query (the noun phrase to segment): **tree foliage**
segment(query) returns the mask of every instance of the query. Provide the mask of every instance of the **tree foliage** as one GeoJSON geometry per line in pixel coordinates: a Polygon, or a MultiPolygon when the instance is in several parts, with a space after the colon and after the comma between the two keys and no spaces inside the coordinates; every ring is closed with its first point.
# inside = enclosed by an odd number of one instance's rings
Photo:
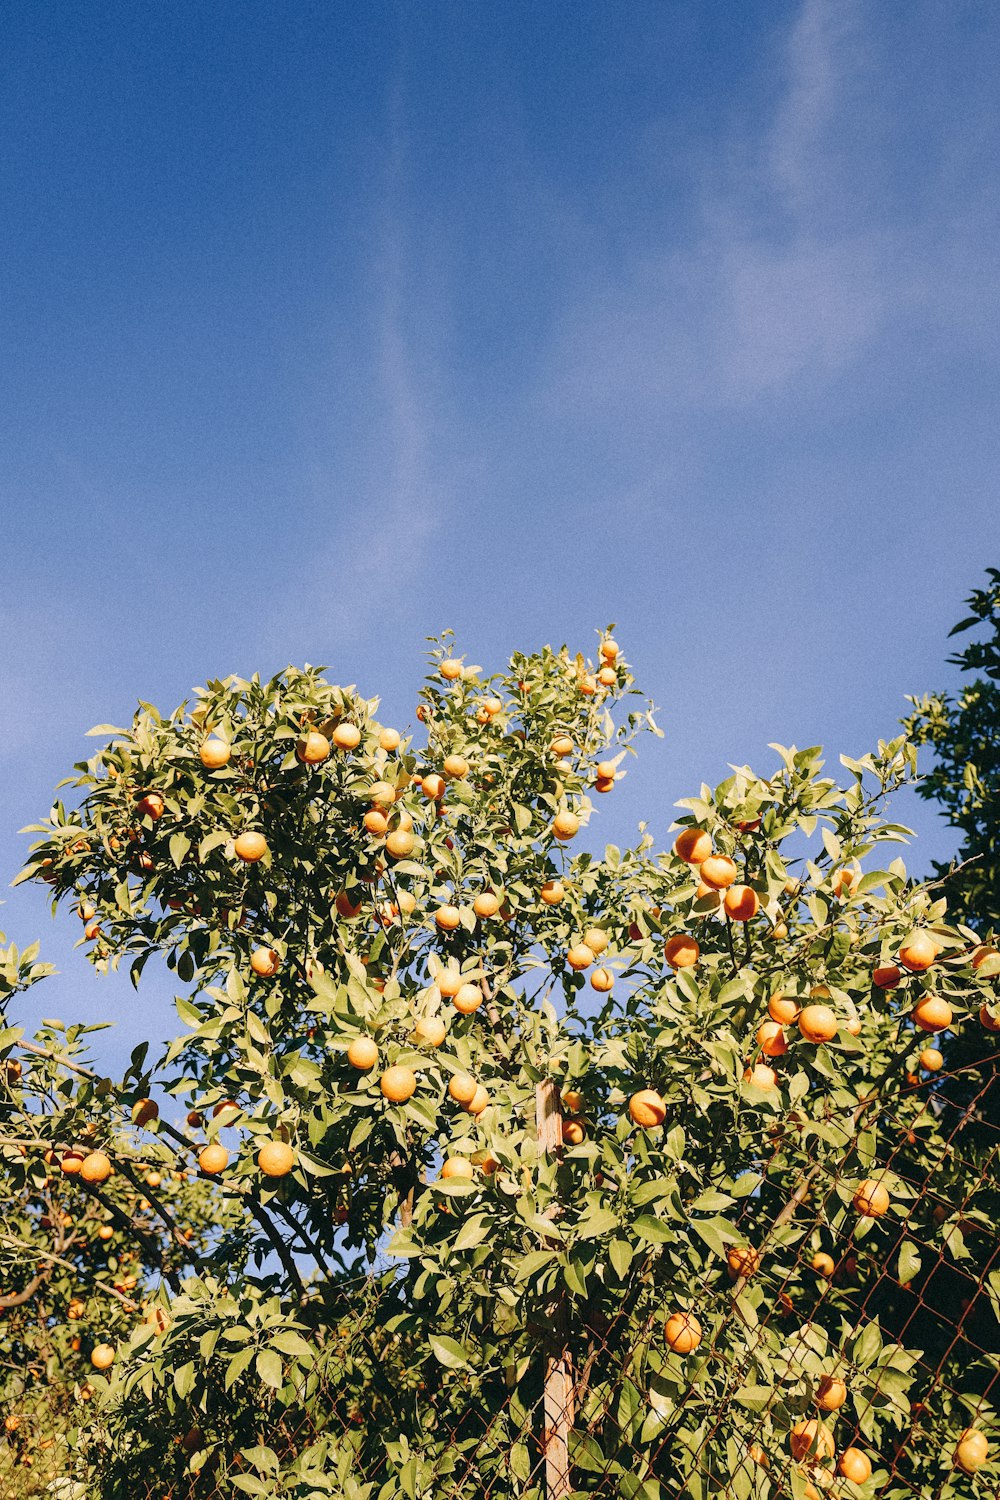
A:
{"type": "MultiPolygon", "coordinates": [[[[143,704],[129,728],[99,727],[105,742],[39,828],[26,872],[81,911],[87,955],[98,968],[126,965],[137,986],[151,960],[174,971],[181,1031],[154,1067],[140,1048],[120,1083],[73,1072],[81,1035],[50,1028],[28,1051],[15,1027],[3,1035],[3,1056],[24,1063],[9,1089],[3,1162],[24,1251],[6,1263],[10,1284],[25,1287],[40,1252],[71,1262],[26,1338],[36,1359],[53,1343],[61,1388],[94,1390],[93,1410],[73,1427],[65,1472],[102,1497],[168,1494],[394,1497],[545,1495],[540,1407],[549,1362],[567,1359],[575,1386],[570,1458],[574,1494],[815,1495],[852,1439],[871,1456],[870,1494],[981,1484],[952,1463],[964,1427],[995,1435],[996,1286],[977,1341],[953,1337],[941,1351],[935,1411],[914,1432],[910,1400],[928,1379],[924,1346],[908,1346],[913,1291],[953,1262],[988,1277],[1000,1204],[985,1144],[965,1149],[918,1073],[929,1020],[975,1029],[992,1052],[999,961],[893,853],[908,831],[890,820],[886,800],[914,774],[914,747],[902,736],[828,777],[818,749],[777,748],[767,777],[744,767],[681,803],[682,856],[643,827],[632,847],[593,845],[596,799],[624,775],[639,732],[657,727],[616,644],[606,633],[593,663],[546,647],[489,676],[436,642],[418,708],[420,743],[378,723],[378,704],[310,669],[211,683],[168,718],[143,704]],[[82,1227],[119,1219],[136,1281],[111,1302],[102,1288],[121,1266],[55,1239],[46,1193],[82,1227]],[[98,1375],[61,1319],[76,1287],[92,1298],[115,1363],[98,1375]],[[97,1191],[61,1166],[82,1140],[108,1155],[115,1175],[97,1191]],[[823,1378],[839,1371],[849,1388],[843,1408],[826,1417],[816,1403],[823,1378]],[[812,1450],[796,1424],[826,1423],[812,1450]],[[554,1111],[562,1145],[542,1149],[554,1111]],[[151,1170],[170,1191],[143,1192],[151,1170]]],[[[34,976],[15,960],[10,996],[34,976]]]]}

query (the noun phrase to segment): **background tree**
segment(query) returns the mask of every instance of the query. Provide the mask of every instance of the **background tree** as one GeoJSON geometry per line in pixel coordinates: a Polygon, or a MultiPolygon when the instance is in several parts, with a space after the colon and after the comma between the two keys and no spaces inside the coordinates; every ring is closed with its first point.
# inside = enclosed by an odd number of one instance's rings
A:
{"type": "MultiPolygon", "coordinates": [[[[77,906],[95,965],[128,964],[136,984],[152,959],[177,973],[182,1032],[154,1073],[140,1053],[122,1084],[94,1085],[85,1103],[118,1173],[187,1171],[205,1234],[183,1264],[168,1204],[151,1203],[166,1249],[144,1261],[142,1292],[160,1309],[115,1339],[109,1373],[91,1376],[100,1415],[81,1430],[71,1461],[88,1494],[374,1496],[777,1495],[946,1493],[995,1479],[996,1189],[989,1150],[935,1103],[933,1035],[963,1025],[990,1041],[998,1008],[976,933],[948,918],[943,896],[880,855],[907,832],[888,819],[886,799],[913,774],[913,748],[901,738],[825,777],[819,750],[781,749],[768,777],[745,768],[684,802],[680,831],[662,853],[644,828],[634,848],[569,853],[603,793],[613,792],[640,729],[656,726],[610,631],[592,661],[546,648],[489,677],[440,643],[417,708],[422,745],[377,722],[377,704],[311,670],[211,683],[167,719],[147,705],[76,773],[74,806],[54,806],[25,871],[77,906]],[[975,1340],[956,1328],[932,1364],[906,1342],[911,1297],[922,1303],[937,1265],[960,1259],[979,1300],[975,1340]],[[117,1138],[108,1122],[126,1105],[142,1138],[117,1138]],[[177,1102],[182,1127],[144,1104],[162,1091],[177,1102]],[[917,1421],[908,1397],[927,1392],[917,1421]]],[[[85,1128],[53,1100],[45,1129],[68,1151],[85,1128]]]]}

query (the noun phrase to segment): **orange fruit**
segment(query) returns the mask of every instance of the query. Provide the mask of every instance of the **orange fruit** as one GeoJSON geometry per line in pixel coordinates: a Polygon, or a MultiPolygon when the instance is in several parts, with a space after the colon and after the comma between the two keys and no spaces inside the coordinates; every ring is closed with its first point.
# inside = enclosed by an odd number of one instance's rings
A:
{"type": "Polygon", "coordinates": [[[98,1230],[98,1237],[101,1241],[106,1242],[110,1241],[114,1235],[114,1230],[112,1226],[108,1224],[103,1224],[98,1230]]]}
{"type": "Polygon", "coordinates": [[[712,852],[712,836],[702,828],[683,828],[673,842],[673,851],[679,859],[684,859],[685,864],[704,864],[712,852]]]}
{"type": "Polygon", "coordinates": [[[586,969],[595,961],[595,955],[592,949],[586,944],[581,942],[570,947],[566,954],[566,961],[570,968],[579,971],[586,969]]]}
{"type": "Polygon", "coordinates": [[[847,1388],[845,1382],[837,1377],[829,1375],[823,1375],[818,1384],[816,1392],[816,1404],[822,1411],[831,1412],[841,1409],[847,1396],[847,1388]]]}
{"type": "Polygon", "coordinates": [[[590,978],[590,983],[593,988],[600,993],[607,993],[612,990],[614,983],[614,975],[607,967],[600,967],[594,971],[590,978]]]}
{"type": "Polygon", "coordinates": [[[953,1014],[952,1007],[943,998],[933,995],[925,995],[916,1005],[911,1014],[913,1021],[920,1029],[931,1032],[946,1030],[952,1024],[953,1014]]]}
{"type": "Polygon", "coordinates": [[[255,863],[264,857],[268,851],[267,841],[262,833],[250,831],[239,834],[234,843],[234,851],[238,858],[247,863],[255,863]]]}
{"type": "Polygon", "coordinates": [[[610,665],[601,667],[597,674],[597,679],[600,684],[607,687],[614,686],[617,682],[617,672],[615,668],[610,665]]]}
{"type": "Polygon", "coordinates": [[[594,783],[596,792],[604,794],[608,793],[614,788],[615,782],[615,777],[598,777],[594,783]]]}
{"type": "Polygon", "coordinates": [[[347,1059],[352,1066],[360,1071],[368,1071],[374,1067],[378,1060],[378,1048],[374,1040],[366,1036],[359,1036],[352,1041],[347,1049],[347,1059]]]}
{"type": "Polygon", "coordinates": [[[811,1261],[811,1268],[820,1275],[827,1278],[832,1277],[835,1269],[835,1264],[832,1258],[828,1253],[820,1251],[815,1254],[811,1261]]]}
{"type": "Polygon", "coordinates": [[[66,1175],[75,1175],[80,1173],[85,1155],[77,1151],[72,1150],[66,1152],[61,1159],[60,1166],[62,1173],[66,1175]]]}
{"type": "Polygon", "coordinates": [[[904,967],[912,972],[924,972],[931,966],[937,957],[938,947],[933,937],[925,931],[915,929],[902,942],[899,949],[899,961],[904,967]]]}
{"type": "Polygon", "coordinates": [[[379,745],[381,749],[387,752],[391,752],[397,749],[401,742],[401,737],[398,731],[388,727],[381,730],[379,736],[379,745]]]}
{"type": "Polygon", "coordinates": [[[357,725],[346,723],[341,723],[334,728],[331,736],[333,745],[342,750],[354,750],[361,742],[361,732],[357,725]]]}
{"type": "Polygon", "coordinates": [[[729,887],[726,891],[724,899],[724,908],[731,920],[743,922],[751,920],[759,911],[759,896],[750,886],[738,884],[729,887]]]}
{"type": "Polygon", "coordinates": [[[614,781],[617,769],[613,761],[603,761],[598,763],[595,769],[595,776],[598,781],[614,781]]]}
{"type": "Polygon", "coordinates": [[[467,1112],[477,1117],[485,1110],[490,1101],[489,1093],[482,1085],[478,1085],[474,1096],[464,1107],[467,1112]]]}
{"type": "Polygon", "coordinates": [[[617,642],[613,639],[609,637],[603,639],[600,643],[599,650],[600,656],[605,660],[611,662],[615,661],[618,657],[620,648],[617,642]]]}
{"type": "Polygon", "coordinates": [[[145,1098],[137,1101],[132,1110],[132,1121],[138,1127],[144,1127],[157,1119],[159,1114],[159,1106],[153,1099],[145,1098]]]}
{"type": "Polygon", "coordinates": [[[772,995],[768,1003],[768,1012],[771,1019],[782,1024],[792,1024],[798,1019],[800,1008],[797,1001],[790,997],[783,996],[780,992],[772,995]]]}
{"type": "Polygon", "coordinates": [[[157,792],[151,792],[141,795],[137,802],[136,810],[141,817],[148,817],[153,821],[157,821],[162,817],[165,810],[165,804],[162,795],[157,792]]]}
{"type": "Polygon", "coordinates": [[[447,658],[441,661],[439,670],[442,677],[448,681],[454,681],[460,678],[462,674],[462,663],[459,659],[453,658],[447,658]]]}
{"type": "Polygon", "coordinates": [[[412,1096],[416,1088],[416,1076],[411,1069],[404,1066],[395,1065],[387,1069],[382,1075],[380,1081],[380,1089],[386,1099],[393,1103],[404,1103],[412,1096]]]}
{"type": "Polygon", "coordinates": [[[84,930],[86,939],[91,941],[96,939],[100,935],[101,931],[99,923],[95,920],[91,920],[86,925],[84,930]]]}
{"type": "Polygon", "coordinates": [[[568,810],[562,810],[554,817],[551,827],[554,837],[560,840],[566,841],[575,837],[579,830],[580,824],[579,819],[576,814],[568,810]]]}
{"type": "Polygon", "coordinates": [[[676,970],[696,965],[700,956],[700,948],[697,940],[688,934],[682,933],[673,936],[667,940],[664,946],[664,954],[667,964],[676,970]]]}
{"type": "Polygon", "coordinates": [[[749,1277],[756,1273],[760,1265],[761,1259],[760,1253],[752,1245],[732,1246],[727,1253],[727,1266],[730,1277],[734,1280],[749,1277]]]}
{"type": "Polygon", "coordinates": [[[629,1114],[634,1123],[644,1128],[652,1128],[662,1124],[666,1114],[665,1102],[657,1091],[650,1089],[643,1089],[634,1094],[629,1101],[629,1114]]]}
{"type": "Polygon", "coordinates": [[[586,1131],[584,1126],[579,1120],[562,1120],[561,1125],[561,1134],[563,1143],[570,1146],[580,1145],[586,1139],[586,1131]]]}
{"type": "Polygon", "coordinates": [[[561,904],[565,897],[565,887],[557,880],[549,880],[542,885],[539,895],[541,900],[545,905],[556,906],[561,904]]]}
{"type": "Polygon", "coordinates": [[[919,1059],[921,1067],[927,1071],[934,1072],[938,1071],[942,1068],[944,1061],[943,1055],[939,1049],[928,1047],[921,1051],[919,1059]]]}
{"type": "Polygon", "coordinates": [[[803,1419],[793,1425],[789,1434],[789,1446],[793,1457],[798,1460],[811,1456],[821,1458],[832,1458],[836,1449],[832,1432],[819,1419],[803,1419]]]}
{"type": "Polygon", "coordinates": [[[473,1014],[483,1003],[484,997],[480,986],[471,982],[466,982],[461,985],[453,999],[454,1008],[461,1014],[466,1015],[473,1014]]]}
{"type": "Polygon", "coordinates": [[[568,756],[572,753],[575,747],[573,739],[569,736],[564,734],[560,734],[555,737],[550,744],[549,748],[551,753],[560,758],[568,756]]]}
{"type": "Polygon", "coordinates": [[[315,730],[309,730],[296,744],[296,755],[303,764],[314,765],[319,764],[328,758],[331,752],[330,742],[325,735],[315,730]]]}
{"type": "Polygon", "coordinates": [[[199,1168],[205,1175],[216,1175],[225,1170],[230,1158],[229,1151],[219,1143],[212,1143],[205,1146],[199,1154],[198,1159],[199,1168]]]}
{"type": "Polygon", "coordinates": [[[836,1036],[838,1028],[837,1017],[830,1007],[820,1004],[812,1004],[805,1007],[801,1012],[798,1019],[798,1026],[801,1034],[808,1042],[819,1043],[829,1040],[836,1036]]]}
{"type": "Polygon", "coordinates": [[[985,1004],[980,1007],[979,1018],[982,1026],[986,1029],[992,1032],[1000,1032],[1000,1018],[994,1017],[991,1013],[989,1008],[985,1004]]]}
{"type": "Polygon", "coordinates": [[[452,1076],[449,1082],[448,1089],[449,1096],[456,1102],[462,1105],[468,1105],[474,1098],[479,1087],[478,1083],[470,1074],[459,1073],[452,1076]]]}
{"type": "Polygon", "coordinates": [[[108,1344],[99,1344],[93,1348],[90,1358],[91,1365],[98,1371],[104,1371],[110,1368],[116,1358],[116,1351],[114,1347],[108,1344]]]}
{"type": "Polygon", "coordinates": [[[375,837],[380,838],[386,835],[388,828],[388,820],[384,812],[378,808],[371,808],[365,813],[362,821],[367,832],[375,837]]]}
{"type": "Polygon", "coordinates": [[[461,912],[459,908],[450,904],[445,904],[439,908],[435,914],[435,922],[439,929],[446,931],[455,931],[461,924],[461,912]]]}
{"type": "Polygon", "coordinates": [[[873,1218],[881,1217],[887,1212],[890,1205],[890,1195],[883,1183],[875,1179],[865,1179],[859,1185],[853,1197],[853,1205],[860,1214],[873,1218]]]}
{"type": "Polygon", "coordinates": [[[440,1174],[441,1178],[447,1180],[472,1180],[474,1176],[474,1168],[471,1161],[463,1157],[450,1157],[443,1162],[440,1174]]]}
{"type": "Polygon", "coordinates": [[[112,1164],[106,1153],[95,1151],[85,1156],[82,1162],[79,1174],[83,1180],[93,1184],[100,1184],[106,1181],[112,1174],[112,1164]]]}
{"type": "Polygon", "coordinates": [[[986,1464],[989,1452],[989,1444],[984,1434],[976,1428],[967,1428],[962,1432],[955,1450],[953,1460],[954,1466],[971,1476],[986,1464]]]}
{"type": "Polygon", "coordinates": [[[152,1171],[146,1174],[145,1179],[147,1186],[155,1190],[161,1185],[162,1177],[160,1172],[152,1171]]]}
{"type": "Polygon", "coordinates": [[[469,773],[469,763],[464,757],[458,754],[451,754],[444,759],[443,768],[445,775],[452,779],[464,779],[469,773]]]}
{"type": "Polygon", "coordinates": [[[987,959],[992,957],[996,957],[998,953],[997,949],[991,945],[980,945],[974,952],[971,959],[971,962],[974,969],[978,970],[987,959]]]}
{"type": "Polygon", "coordinates": [[[664,1337],[669,1348],[674,1352],[684,1355],[691,1353],[699,1346],[702,1340],[702,1330],[699,1320],[691,1313],[677,1312],[670,1315],[666,1321],[664,1329],[664,1337]]]}
{"type": "Polygon", "coordinates": [[[832,887],[834,896],[848,899],[861,880],[861,869],[857,866],[851,867],[843,867],[835,871],[832,878],[832,887]]]}
{"type": "Polygon", "coordinates": [[[851,1482],[858,1485],[865,1484],[872,1474],[872,1464],[867,1455],[860,1449],[853,1447],[848,1447],[841,1453],[837,1466],[837,1472],[851,1482]]]}
{"type": "Polygon", "coordinates": [[[891,989],[897,987],[903,978],[902,970],[895,964],[877,966],[872,975],[873,983],[881,989],[891,989]]]}
{"type": "Polygon", "coordinates": [[[444,797],[446,786],[445,779],[439,774],[433,771],[423,777],[420,784],[422,792],[428,800],[437,801],[444,797]]]}
{"type": "Polygon", "coordinates": [[[758,1044],[764,1056],[769,1057],[778,1057],[787,1052],[788,1048],[783,1027],[780,1023],[770,1020],[760,1025],[756,1034],[758,1044]]]}
{"type": "Polygon", "coordinates": [[[264,1175],[273,1178],[279,1178],[288,1174],[295,1166],[295,1154],[291,1146],[280,1140],[271,1140],[261,1147],[257,1156],[257,1163],[260,1170],[264,1175]]]}
{"type": "Polygon", "coordinates": [[[335,909],[340,916],[350,919],[357,917],[361,909],[360,893],[356,904],[345,890],[337,894],[334,903],[335,909]]]}
{"type": "Polygon", "coordinates": [[[756,1063],[745,1069],[743,1076],[744,1082],[749,1083],[764,1091],[772,1091],[777,1088],[778,1076],[774,1069],[764,1063],[756,1063]]]}
{"type": "Polygon", "coordinates": [[[455,998],[463,982],[461,974],[456,968],[447,967],[440,971],[436,980],[437,987],[441,995],[446,998],[455,998]]]}
{"type": "Polygon", "coordinates": [[[698,866],[701,881],[710,888],[716,890],[725,890],[737,881],[738,870],[734,861],[726,855],[711,855],[698,866]]]}
{"type": "Polygon", "coordinates": [[[591,927],[584,932],[582,940],[595,956],[602,954],[607,948],[609,944],[608,934],[602,929],[597,927],[591,927]]]}
{"type": "Polygon", "coordinates": [[[395,859],[407,858],[413,851],[415,846],[415,837],[408,829],[398,828],[387,834],[385,847],[388,854],[395,859]]]}
{"type": "Polygon", "coordinates": [[[419,1045],[425,1045],[435,1047],[440,1046],[445,1039],[446,1029],[444,1022],[438,1017],[425,1017],[418,1020],[414,1028],[413,1039],[419,1045]]]}
{"type": "Polygon", "coordinates": [[[499,912],[501,903],[498,897],[491,891],[485,891],[477,895],[473,902],[473,909],[476,915],[481,918],[491,918],[499,912]]]}
{"type": "Polygon", "coordinates": [[[230,744],[218,737],[212,736],[202,742],[199,752],[201,762],[206,769],[219,769],[227,765],[231,757],[232,749],[230,744]]]}
{"type": "Polygon", "coordinates": [[[254,973],[261,977],[273,977],[278,971],[280,967],[280,956],[274,949],[261,947],[253,951],[250,961],[250,966],[254,973]]]}

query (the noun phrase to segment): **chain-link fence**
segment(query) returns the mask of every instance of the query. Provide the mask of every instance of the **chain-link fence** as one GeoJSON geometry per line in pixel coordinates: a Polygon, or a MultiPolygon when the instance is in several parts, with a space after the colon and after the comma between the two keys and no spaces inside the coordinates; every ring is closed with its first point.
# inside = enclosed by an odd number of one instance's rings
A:
{"type": "MultiPolygon", "coordinates": [[[[866,1496],[996,1493],[1000,1367],[1000,1090],[993,1062],[918,1079],[859,1125],[878,1124],[878,1170],[899,1185],[892,1209],[878,1218],[849,1211],[859,1179],[874,1175],[861,1131],[833,1166],[796,1139],[804,1124],[793,1110],[761,1130],[756,1168],[761,1184],[729,1211],[740,1239],[708,1259],[699,1275],[682,1285],[664,1275],[657,1245],[636,1259],[611,1312],[579,1290],[560,1292],[530,1318],[511,1310],[510,1345],[479,1360],[474,1336],[458,1352],[415,1317],[413,1275],[359,1277],[340,1286],[339,1314],[314,1332],[317,1368],[295,1391],[259,1388],[259,1400],[194,1393],[181,1423],[137,1387],[113,1412],[87,1380],[52,1379],[43,1359],[8,1376],[16,1383],[0,1448],[0,1494],[10,1499],[117,1497],[140,1500],[221,1500],[244,1494],[384,1500],[391,1496],[563,1500],[565,1496],[602,1495],[658,1500],[787,1496],[810,1500],[830,1488],[866,1496]],[[980,1435],[956,1463],[957,1444],[966,1428],[980,1435]],[[769,1168],[781,1156],[780,1193],[768,1191],[769,1168]],[[983,1439],[992,1454],[978,1469],[983,1439]]],[[[31,1318],[30,1304],[8,1317],[31,1318]]]]}

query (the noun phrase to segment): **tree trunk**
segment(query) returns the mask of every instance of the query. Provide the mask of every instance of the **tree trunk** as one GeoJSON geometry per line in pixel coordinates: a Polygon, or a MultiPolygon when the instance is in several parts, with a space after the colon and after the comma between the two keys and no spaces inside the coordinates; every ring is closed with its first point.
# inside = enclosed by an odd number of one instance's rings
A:
{"type": "MultiPolygon", "coordinates": [[[[563,1289],[553,1312],[551,1331],[544,1346],[545,1371],[544,1376],[542,1444],[545,1466],[545,1491],[547,1500],[564,1500],[571,1491],[569,1456],[569,1439],[575,1416],[573,1361],[568,1339],[566,1295],[563,1289]]],[[[536,1125],[539,1153],[555,1156],[562,1147],[562,1117],[559,1090],[554,1082],[546,1080],[538,1084],[536,1091],[536,1125]]]]}

